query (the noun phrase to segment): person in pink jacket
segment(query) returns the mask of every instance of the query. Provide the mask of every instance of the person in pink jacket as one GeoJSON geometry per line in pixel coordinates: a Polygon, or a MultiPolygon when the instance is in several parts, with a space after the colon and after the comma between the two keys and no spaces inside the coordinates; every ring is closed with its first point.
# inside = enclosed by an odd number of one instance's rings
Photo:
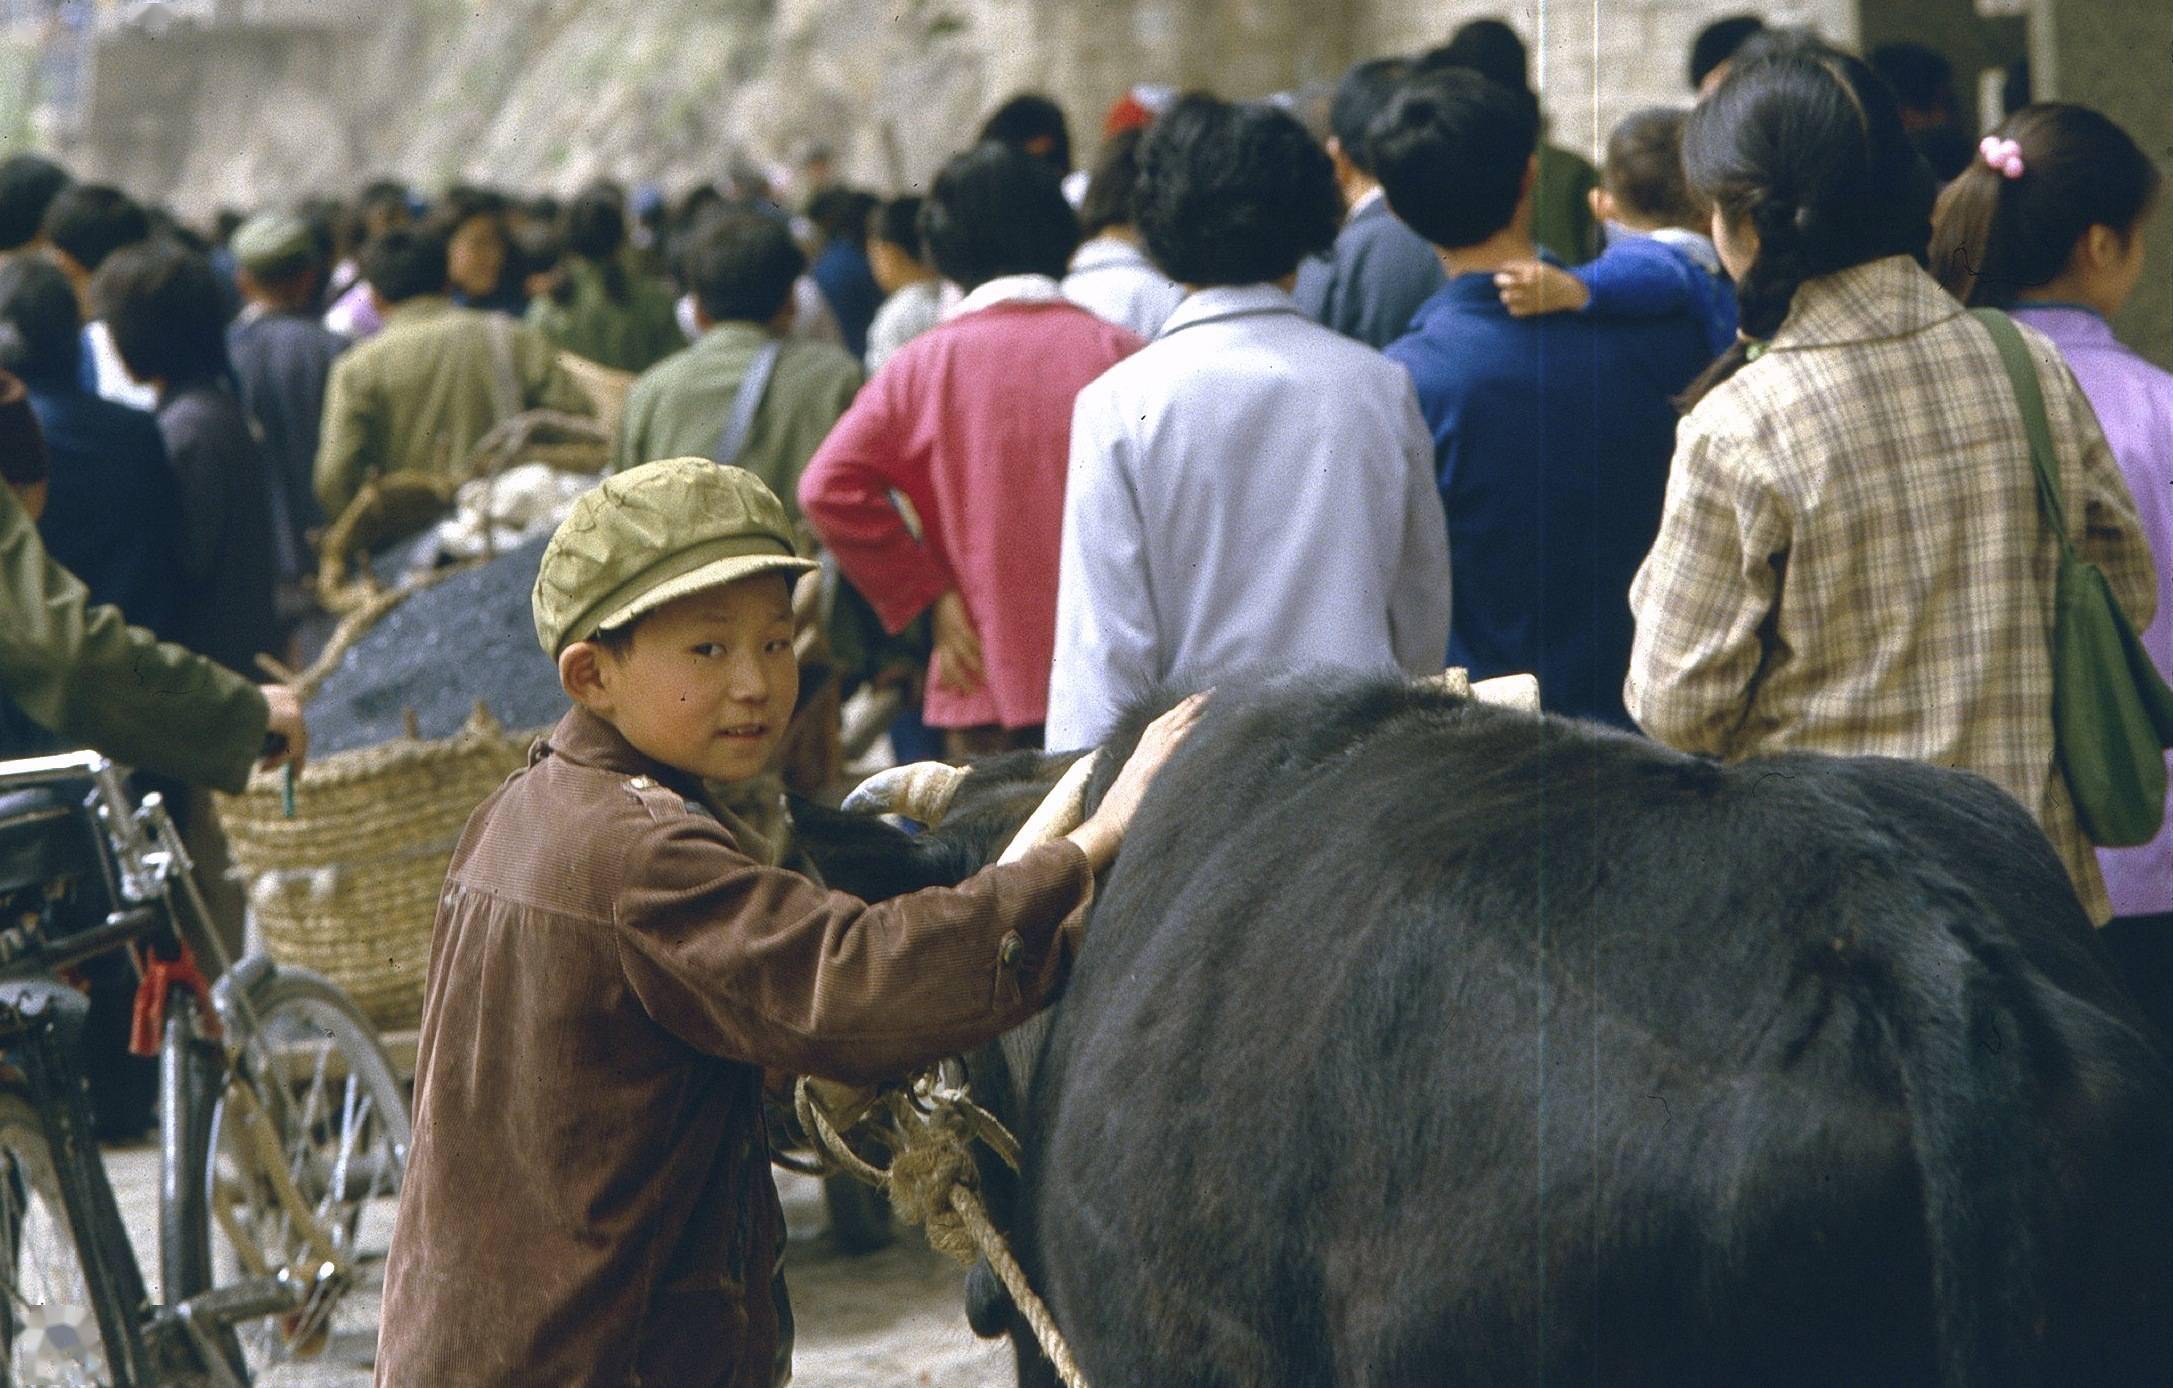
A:
{"type": "Polygon", "coordinates": [[[951,160],[937,177],[922,212],[922,229],[937,269],[966,293],[946,321],[902,347],[869,382],[811,460],[798,486],[801,508],[825,546],[892,633],[932,609],[935,647],[924,704],[925,721],[945,734],[946,752],[957,759],[1040,744],[1053,652],[1061,523],[1074,399],[1081,388],[1142,345],[1141,339],[1063,298],[1058,282],[1079,239],[1077,222],[1049,166],[1004,145],[984,144],[951,160]]]}

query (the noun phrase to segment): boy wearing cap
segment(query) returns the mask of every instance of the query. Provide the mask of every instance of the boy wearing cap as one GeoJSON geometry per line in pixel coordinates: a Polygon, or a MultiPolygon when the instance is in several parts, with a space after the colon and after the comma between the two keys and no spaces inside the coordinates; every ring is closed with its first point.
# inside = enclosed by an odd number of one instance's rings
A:
{"type": "Polygon", "coordinates": [[[775,854],[705,796],[701,783],[760,773],[792,713],[796,686],[789,580],[814,567],[795,555],[783,506],[751,473],[690,457],[633,468],[582,499],[545,551],[535,590],[536,631],[576,706],[471,820],[453,859],[434,937],[416,1071],[416,1133],[386,1279],[379,1385],[595,1383],[767,1388],[789,1374],[790,1315],[777,1274],[785,1233],[770,1173],[761,1102],[764,1067],[864,1083],[994,1038],[1045,1003],[1063,974],[1099,869],[1109,861],[1145,785],[1193,717],[1189,704],[1151,729],[1096,815],[1067,837],[963,882],[870,906],[775,866],[775,854]]]}

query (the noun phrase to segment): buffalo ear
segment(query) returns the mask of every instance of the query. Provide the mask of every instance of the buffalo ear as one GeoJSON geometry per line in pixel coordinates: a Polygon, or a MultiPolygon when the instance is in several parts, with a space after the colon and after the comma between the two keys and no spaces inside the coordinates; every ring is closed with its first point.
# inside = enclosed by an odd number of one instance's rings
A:
{"type": "Polygon", "coordinates": [[[1000,1339],[1011,1327],[1014,1309],[1008,1293],[984,1256],[976,1261],[966,1276],[964,1294],[968,1325],[979,1338],[1000,1339]]]}

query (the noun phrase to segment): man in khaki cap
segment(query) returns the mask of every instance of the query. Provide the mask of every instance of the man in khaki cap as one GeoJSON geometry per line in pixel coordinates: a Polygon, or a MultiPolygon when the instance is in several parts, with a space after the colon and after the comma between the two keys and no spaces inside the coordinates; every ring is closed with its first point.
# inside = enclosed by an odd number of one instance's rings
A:
{"type": "Polygon", "coordinates": [[[301,579],[316,572],[316,559],[308,537],[327,523],[314,491],[314,467],[330,373],[349,342],[323,326],[317,309],[328,253],[308,223],[291,214],[266,212],[239,227],[230,244],[237,263],[236,282],[245,306],[227,332],[229,356],[245,407],[258,428],[271,470],[278,561],[283,582],[282,603],[286,616],[293,617],[303,608],[301,579]]]}
{"type": "Polygon", "coordinates": [[[475,813],[454,856],[436,927],[416,1069],[416,1134],[388,1268],[377,1381],[381,1385],[673,1384],[693,1388],[769,1388],[789,1374],[791,1319],[778,1269],[785,1235],[770,1172],[761,1101],[764,1068],[868,1083],[989,1041],[1042,1006],[1064,975],[1097,871],[1111,860],[1142,791],[1194,716],[1189,704],[1151,728],[1095,816],[1069,836],[963,882],[870,905],[763,862],[702,786],[758,774],[791,715],[797,684],[789,578],[812,567],[793,552],[785,509],[754,474],[693,457],[637,466],[582,498],[543,554],[533,600],[538,638],[575,705],[515,776],[475,813]]]}

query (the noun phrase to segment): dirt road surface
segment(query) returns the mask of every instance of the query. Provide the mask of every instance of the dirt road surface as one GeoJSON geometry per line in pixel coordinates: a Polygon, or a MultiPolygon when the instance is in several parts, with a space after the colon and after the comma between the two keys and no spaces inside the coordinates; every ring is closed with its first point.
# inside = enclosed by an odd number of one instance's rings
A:
{"type": "MultiPolygon", "coordinates": [[[[794,1386],[802,1388],[1013,1388],[1009,1348],[977,1341],[966,1326],[961,1307],[962,1270],[928,1248],[919,1230],[902,1226],[893,1245],[872,1255],[848,1256],[834,1250],[825,1236],[821,1188],[814,1180],[779,1171],[778,1177],[791,1235],[786,1267],[798,1328],[794,1386]]],[[[369,1388],[376,1296],[364,1294],[351,1302],[352,1316],[343,1316],[326,1355],[308,1364],[282,1366],[258,1381],[281,1388],[369,1388]]],[[[157,1152],[144,1146],[109,1151],[105,1158],[136,1250],[157,1296],[157,1152]]]]}

